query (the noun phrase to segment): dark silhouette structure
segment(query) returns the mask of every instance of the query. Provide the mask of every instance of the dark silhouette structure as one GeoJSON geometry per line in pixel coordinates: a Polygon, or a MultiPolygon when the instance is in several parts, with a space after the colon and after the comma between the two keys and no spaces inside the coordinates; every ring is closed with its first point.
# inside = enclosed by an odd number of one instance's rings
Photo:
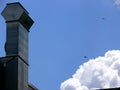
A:
{"type": "Polygon", "coordinates": [[[5,8],[1,13],[4,18],[6,21],[6,28],[7,26],[6,35],[7,33],[6,38],[5,49],[6,55],[5,57],[1,57],[0,60],[0,90],[39,90],[36,87],[29,83],[28,82],[28,48],[28,36],[29,30],[32,25],[34,22],[29,16],[29,14],[25,8],[18,2],[14,2],[16,3],[8,3],[5,8]]]}
{"type": "Polygon", "coordinates": [[[98,90],[120,90],[120,88],[108,88],[106,89],[95,89],[98,90]]]}

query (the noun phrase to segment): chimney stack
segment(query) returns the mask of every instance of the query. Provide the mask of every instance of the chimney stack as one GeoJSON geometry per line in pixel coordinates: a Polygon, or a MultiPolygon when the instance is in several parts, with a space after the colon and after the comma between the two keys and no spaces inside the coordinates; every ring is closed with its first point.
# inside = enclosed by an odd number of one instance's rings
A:
{"type": "Polygon", "coordinates": [[[29,17],[29,13],[26,10],[19,2],[14,2],[16,3],[9,3],[1,13],[4,18],[6,21],[6,28],[7,26],[6,35],[7,33],[6,38],[5,48],[6,56],[2,58],[0,58],[0,76],[3,78],[0,78],[0,84],[2,84],[2,87],[1,85],[0,90],[36,90],[38,89],[32,86],[34,85],[29,84],[28,81],[28,38],[29,30],[32,25],[35,22],[29,17]]]}
{"type": "Polygon", "coordinates": [[[7,31],[6,42],[5,46],[6,56],[13,56],[17,55],[23,59],[27,64],[28,62],[28,34],[29,30],[33,23],[33,20],[29,17],[28,13],[23,7],[20,3],[9,3],[11,4],[7,4],[7,5],[4,10],[3,9],[2,15],[6,21],[7,27],[7,31]]]}

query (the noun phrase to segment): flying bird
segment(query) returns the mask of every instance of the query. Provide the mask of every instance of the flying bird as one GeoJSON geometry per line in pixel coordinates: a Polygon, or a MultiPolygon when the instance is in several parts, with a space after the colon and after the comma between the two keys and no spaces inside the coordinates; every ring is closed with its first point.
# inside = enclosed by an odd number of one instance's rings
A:
{"type": "Polygon", "coordinates": [[[87,58],[87,56],[84,56],[84,58],[87,58]]]}
{"type": "Polygon", "coordinates": [[[103,20],[106,20],[106,18],[104,17],[100,18],[103,20]]]}

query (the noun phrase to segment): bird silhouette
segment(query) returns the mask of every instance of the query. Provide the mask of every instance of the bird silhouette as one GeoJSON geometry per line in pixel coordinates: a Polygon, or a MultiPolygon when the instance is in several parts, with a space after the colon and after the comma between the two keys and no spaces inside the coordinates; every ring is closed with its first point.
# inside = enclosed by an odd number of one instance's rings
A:
{"type": "Polygon", "coordinates": [[[87,56],[84,56],[84,58],[87,58],[87,56]]]}
{"type": "Polygon", "coordinates": [[[100,18],[103,20],[106,20],[106,18],[104,17],[100,18]]]}

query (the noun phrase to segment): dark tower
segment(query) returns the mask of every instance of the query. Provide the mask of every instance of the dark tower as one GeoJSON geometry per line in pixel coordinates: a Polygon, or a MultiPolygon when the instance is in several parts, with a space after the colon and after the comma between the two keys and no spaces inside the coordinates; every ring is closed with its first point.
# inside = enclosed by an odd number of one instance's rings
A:
{"type": "Polygon", "coordinates": [[[36,90],[38,89],[33,86],[34,85],[28,84],[28,36],[29,30],[32,25],[34,22],[29,16],[29,14],[25,9],[20,3],[16,2],[17,3],[11,3],[7,4],[7,5],[4,10],[3,9],[2,15],[6,21],[6,26],[7,28],[6,33],[7,31],[5,47],[6,57],[2,57],[0,61],[0,76],[3,78],[0,78],[0,90],[36,90]]]}

